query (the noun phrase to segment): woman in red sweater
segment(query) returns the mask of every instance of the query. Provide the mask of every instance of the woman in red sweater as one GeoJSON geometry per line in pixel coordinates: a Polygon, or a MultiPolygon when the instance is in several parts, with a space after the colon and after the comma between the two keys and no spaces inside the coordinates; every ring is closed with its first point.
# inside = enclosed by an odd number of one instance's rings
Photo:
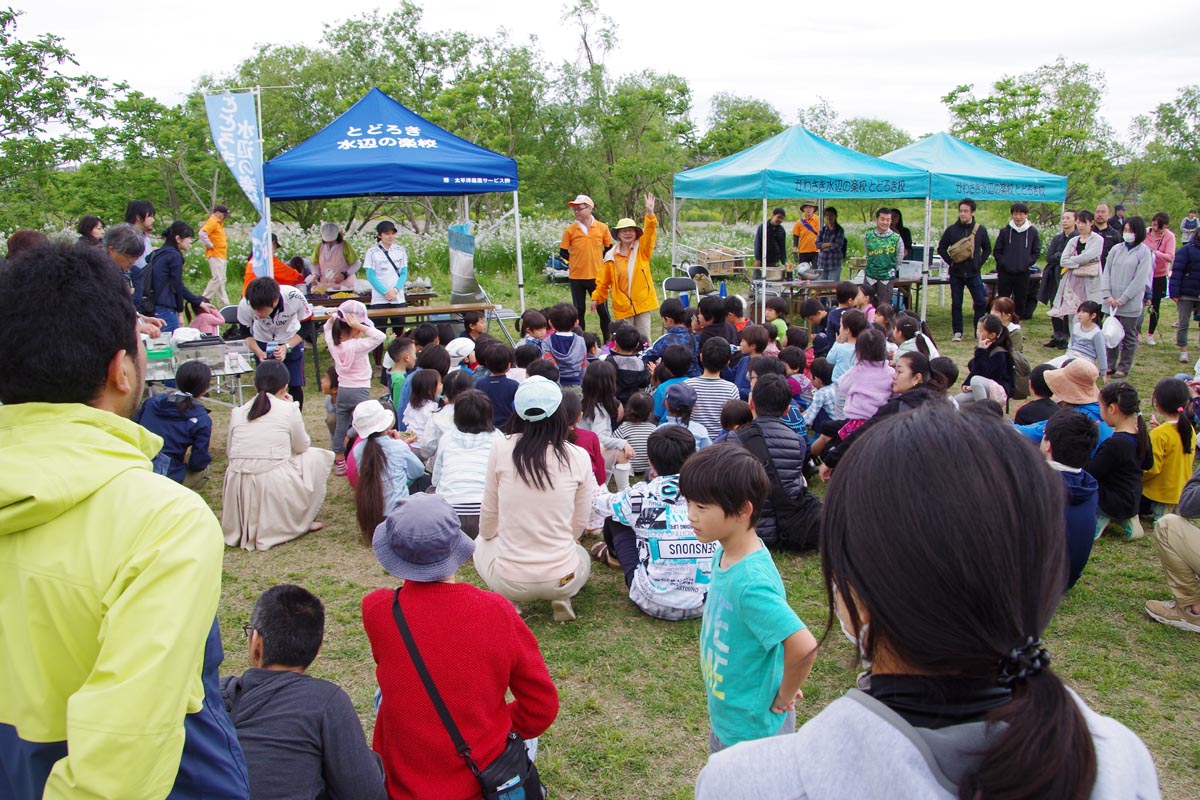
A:
{"type": "Polygon", "coordinates": [[[389,799],[437,797],[460,800],[482,797],[480,785],[457,752],[414,667],[393,615],[393,603],[398,600],[419,652],[441,696],[480,768],[485,768],[503,752],[510,730],[528,741],[544,733],[558,713],[558,696],[534,636],[506,598],[455,580],[456,570],[473,555],[474,542],[460,530],[457,516],[442,496],[421,493],[403,500],[376,529],[372,542],[377,558],[388,572],[404,581],[402,589],[378,589],[363,599],[363,621],[376,665],[376,677],[382,693],[372,744],[383,760],[389,799]],[[508,690],[514,695],[511,704],[504,701],[508,690]]]}

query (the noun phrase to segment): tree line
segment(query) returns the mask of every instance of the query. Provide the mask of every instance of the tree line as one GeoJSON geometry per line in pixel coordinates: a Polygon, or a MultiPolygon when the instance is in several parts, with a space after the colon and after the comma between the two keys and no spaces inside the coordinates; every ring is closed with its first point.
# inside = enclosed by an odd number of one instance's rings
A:
{"type": "MultiPolygon", "coordinates": [[[[564,25],[578,40],[578,59],[569,63],[549,64],[535,38],[514,42],[504,30],[488,37],[422,28],[420,7],[406,0],[389,12],[374,11],[327,27],[317,45],[266,45],[226,73],[205,74],[182,103],[170,106],[119,83],[88,74],[55,35],[24,39],[18,36],[19,11],[0,11],[0,229],[64,226],[89,213],[115,223],[129,198],[151,199],[163,218],[199,219],[216,203],[226,203],[244,220],[253,212],[213,149],[203,105],[203,93],[228,87],[283,86],[261,93],[266,159],[302,143],[376,86],[417,113],[470,141],[517,160],[523,208],[560,216],[565,199],[585,190],[606,218],[624,215],[646,191],[668,197],[674,173],[740,151],[785,129],[784,115],[763,100],[726,93],[715,96],[703,131],[692,120],[693,96],[686,77],[648,70],[615,76],[604,62],[618,28],[594,0],[578,0],[563,12],[564,25]]],[[[1025,74],[1002,77],[989,87],[955,86],[941,100],[952,118],[949,132],[998,155],[1069,178],[1068,207],[1120,202],[1146,214],[1165,209],[1175,220],[1200,202],[1200,84],[1180,87],[1176,99],[1138,116],[1124,139],[1098,114],[1107,85],[1101,71],[1061,59],[1025,74]]],[[[325,219],[354,230],[385,214],[419,233],[456,218],[461,209],[454,198],[372,197],[274,203],[274,218],[309,227],[325,219]]],[[[794,111],[794,118],[815,133],[869,155],[881,155],[915,139],[884,119],[842,118],[826,99],[794,111]]],[[[693,217],[733,222],[757,217],[761,203],[687,203],[693,217]]],[[[507,194],[472,198],[473,216],[497,216],[509,207],[507,194]]],[[[868,202],[842,202],[844,216],[868,217],[868,202]]],[[[1055,219],[1059,204],[1033,207],[1035,221],[1055,219]]]]}

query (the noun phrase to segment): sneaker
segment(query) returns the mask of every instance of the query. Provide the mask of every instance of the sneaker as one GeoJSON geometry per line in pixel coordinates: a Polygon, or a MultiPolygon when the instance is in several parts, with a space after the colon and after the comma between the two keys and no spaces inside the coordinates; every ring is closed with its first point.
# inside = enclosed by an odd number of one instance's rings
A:
{"type": "Polygon", "coordinates": [[[1124,535],[1127,540],[1135,540],[1145,537],[1144,529],[1141,523],[1140,516],[1135,516],[1123,522],[1122,527],[1124,535]]]}
{"type": "Polygon", "coordinates": [[[955,332],[952,337],[952,342],[961,342],[963,338],[963,334],[960,332],[955,332]]]}
{"type": "MultiPolygon", "coordinates": [[[[553,618],[555,622],[561,622],[574,621],[576,617],[570,598],[561,600],[554,600],[550,603],[553,614],[553,618]]],[[[1196,629],[1200,632],[1200,627],[1196,629]]]]}
{"type": "Polygon", "coordinates": [[[1185,609],[1178,606],[1174,600],[1166,601],[1158,601],[1152,600],[1145,603],[1145,611],[1153,619],[1164,624],[1190,631],[1200,633],[1200,615],[1190,613],[1185,609]]]}
{"type": "Polygon", "coordinates": [[[1148,346],[1156,346],[1157,343],[1153,335],[1147,335],[1145,342],[1148,346]]]}
{"type": "Polygon", "coordinates": [[[1189,359],[1188,351],[1184,350],[1180,351],[1178,359],[1180,363],[1188,363],[1189,359]]]}

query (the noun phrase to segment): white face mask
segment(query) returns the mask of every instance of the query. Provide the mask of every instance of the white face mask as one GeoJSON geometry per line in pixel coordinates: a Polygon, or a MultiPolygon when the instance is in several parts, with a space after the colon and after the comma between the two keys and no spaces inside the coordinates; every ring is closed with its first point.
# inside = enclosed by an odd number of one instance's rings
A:
{"type": "Polygon", "coordinates": [[[1123,236],[1124,241],[1129,244],[1133,244],[1137,236],[1133,233],[1124,233],[1123,236]]]}
{"type": "MultiPolygon", "coordinates": [[[[865,642],[869,623],[863,624],[856,637],[849,629],[840,614],[835,614],[842,632],[849,642],[855,645],[858,651],[860,660],[869,667],[870,665],[866,658],[865,649],[865,642]]],[[[840,592],[836,584],[834,584],[834,592],[840,602],[840,592]]],[[[840,603],[844,608],[844,602],[840,603]]]]}

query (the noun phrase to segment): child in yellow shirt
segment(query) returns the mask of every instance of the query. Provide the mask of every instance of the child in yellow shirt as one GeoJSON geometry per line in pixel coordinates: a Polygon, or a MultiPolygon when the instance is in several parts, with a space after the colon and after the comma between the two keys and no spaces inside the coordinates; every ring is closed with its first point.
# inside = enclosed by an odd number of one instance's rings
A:
{"type": "Polygon", "coordinates": [[[1166,514],[1174,512],[1184,486],[1192,473],[1195,434],[1186,410],[1190,401],[1190,390],[1185,382],[1175,378],[1165,378],[1156,385],[1153,395],[1153,405],[1155,412],[1151,419],[1150,438],[1154,461],[1152,467],[1144,472],[1142,495],[1144,513],[1147,505],[1155,520],[1166,514]],[[1157,414],[1163,417],[1159,422],[1157,414]]]}

